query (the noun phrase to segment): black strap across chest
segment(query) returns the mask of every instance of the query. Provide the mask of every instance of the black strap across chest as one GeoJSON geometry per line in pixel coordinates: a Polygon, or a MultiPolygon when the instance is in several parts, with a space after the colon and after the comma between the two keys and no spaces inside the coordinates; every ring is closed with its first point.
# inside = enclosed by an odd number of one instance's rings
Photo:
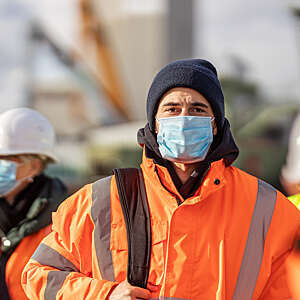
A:
{"type": "MultiPolygon", "coordinates": [[[[146,289],[150,265],[151,243],[151,226],[149,209],[142,171],[139,169],[130,168],[128,169],[115,169],[114,172],[127,231],[128,249],[128,264],[127,279],[130,284],[144,288],[146,289]]],[[[258,180],[258,186],[257,197],[245,248],[240,270],[232,299],[252,299],[256,285],[264,253],[265,241],[272,218],[276,203],[277,197],[277,192],[273,187],[261,180],[258,180]]]]}
{"type": "Polygon", "coordinates": [[[150,215],[145,188],[143,176],[141,169],[131,168],[113,169],[116,180],[120,200],[127,229],[128,253],[128,259],[127,280],[132,285],[146,288],[148,277],[150,264],[151,248],[151,228],[150,215]]]}

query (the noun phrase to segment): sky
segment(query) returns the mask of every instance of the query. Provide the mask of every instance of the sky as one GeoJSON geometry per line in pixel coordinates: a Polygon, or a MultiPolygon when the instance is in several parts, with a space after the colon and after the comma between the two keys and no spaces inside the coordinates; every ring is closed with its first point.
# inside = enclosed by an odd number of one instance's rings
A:
{"type": "MultiPolygon", "coordinates": [[[[247,76],[261,87],[262,92],[269,98],[275,101],[284,98],[288,99],[292,98],[300,102],[300,47],[297,47],[296,21],[291,15],[288,0],[195,0],[194,20],[194,56],[206,58],[212,61],[222,75],[233,71],[229,58],[233,56],[239,58],[247,67],[247,76]]],[[[76,39],[77,30],[74,26],[77,16],[75,0],[0,0],[0,23],[1,27],[0,36],[0,85],[2,92],[0,110],[20,103],[24,93],[24,89],[28,83],[23,69],[28,63],[26,56],[28,50],[20,51],[20,49],[26,49],[26,32],[30,16],[36,15],[47,25],[49,29],[55,31],[58,39],[66,45],[72,45],[76,39]]],[[[135,13],[154,12],[166,9],[166,3],[162,0],[120,0],[123,9],[135,13]]],[[[300,45],[300,32],[298,44],[300,45]]]]}
{"type": "Polygon", "coordinates": [[[284,97],[289,98],[296,98],[300,101],[300,75],[299,71],[300,67],[300,39],[297,43],[296,25],[297,23],[292,15],[289,6],[291,2],[284,0],[226,0],[221,2],[217,0],[196,1],[195,17],[196,27],[202,28],[202,38],[196,38],[195,53],[204,53],[205,56],[213,61],[224,71],[229,68],[226,65],[226,59],[232,55],[237,57],[243,61],[248,67],[248,76],[261,87],[262,91],[274,100],[284,97]],[[203,15],[198,17],[198,11],[204,11],[203,15]]]}

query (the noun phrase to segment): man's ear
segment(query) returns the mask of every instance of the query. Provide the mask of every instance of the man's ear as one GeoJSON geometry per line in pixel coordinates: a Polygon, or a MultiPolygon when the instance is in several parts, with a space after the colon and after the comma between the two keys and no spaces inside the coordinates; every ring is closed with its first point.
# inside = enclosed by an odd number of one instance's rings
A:
{"type": "Polygon", "coordinates": [[[217,128],[215,120],[213,120],[213,125],[212,123],[213,127],[213,135],[216,136],[217,134],[217,128]]]}
{"type": "Polygon", "coordinates": [[[155,133],[158,134],[159,124],[158,120],[155,118],[155,133]]]}

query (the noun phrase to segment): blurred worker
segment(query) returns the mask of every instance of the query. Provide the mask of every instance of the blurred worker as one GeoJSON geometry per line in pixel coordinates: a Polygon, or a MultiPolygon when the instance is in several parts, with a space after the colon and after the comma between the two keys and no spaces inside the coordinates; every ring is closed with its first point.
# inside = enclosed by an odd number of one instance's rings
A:
{"type": "Polygon", "coordinates": [[[292,299],[295,300],[300,300],[300,237],[296,240],[295,247],[295,248],[291,255],[288,257],[286,265],[287,269],[287,274],[288,284],[292,294],[292,299]]]}
{"type": "MultiPolygon", "coordinates": [[[[289,138],[288,151],[286,158],[286,163],[282,168],[280,181],[284,189],[289,197],[288,198],[300,211],[300,115],[299,113],[293,123],[289,138]]],[[[287,273],[287,281],[292,294],[292,300],[300,300],[300,238],[298,237],[296,241],[294,250],[288,258],[286,263],[287,273]]]]}
{"type": "MultiPolygon", "coordinates": [[[[124,207],[119,203],[124,196],[120,188],[117,174],[84,187],[63,203],[53,217],[53,232],[45,238],[25,268],[22,277],[23,286],[30,299],[111,299],[226,299],[251,300],[288,299],[291,295],[286,285],[284,264],[300,225],[300,213],[283,195],[268,184],[230,165],[238,157],[238,149],[231,134],[229,124],[224,115],[224,98],[215,67],[209,62],[201,59],[175,61],[163,68],[155,77],[149,91],[147,101],[147,125],[138,131],[138,143],[144,147],[143,160],[141,166],[150,214],[151,237],[150,264],[136,265],[136,261],[150,248],[141,243],[137,245],[142,249],[133,253],[131,247],[136,240],[142,239],[145,235],[126,230],[129,220],[124,207]],[[141,274],[149,268],[145,281],[135,286],[129,283],[136,274],[131,269],[141,274]]],[[[131,227],[143,230],[144,218],[140,217],[131,227]]],[[[127,210],[130,215],[140,206],[127,210]]]]}
{"type": "Polygon", "coordinates": [[[294,122],[290,133],[289,140],[288,151],[286,159],[286,164],[282,167],[281,176],[280,180],[283,187],[289,197],[290,201],[292,201],[300,210],[300,114],[298,114],[294,122]]]}
{"type": "Polygon", "coordinates": [[[54,130],[48,120],[42,115],[34,110],[26,108],[16,108],[0,114],[0,236],[1,240],[0,261],[1,278],[0,283],[0,299],[5,300],[9,299],[16,300],[28,299],[21,286],[21,274],[24,267],[40,242],[50,231],[51,215],[66,196],[66,189],[60,180],[50,178],[43,173],[48,164],[56,161],[53,151],[55,138],[54,130]]]}

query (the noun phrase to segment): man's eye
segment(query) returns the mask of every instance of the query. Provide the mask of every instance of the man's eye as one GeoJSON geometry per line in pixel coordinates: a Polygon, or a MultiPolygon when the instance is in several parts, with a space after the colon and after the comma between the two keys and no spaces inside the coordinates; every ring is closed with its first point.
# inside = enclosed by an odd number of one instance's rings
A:
{"type": "Polygon", "coordinates": [[[165,110],[168,112],[176,112],[178,109],[174,107],[170,107],[165,110]]]}
{"type": "Polygon", "coordinates": [[[203,113],[206,111],[201,108],[197,107],[194,108],[192,108],[191,111],[197,113],[203,113]]]}

